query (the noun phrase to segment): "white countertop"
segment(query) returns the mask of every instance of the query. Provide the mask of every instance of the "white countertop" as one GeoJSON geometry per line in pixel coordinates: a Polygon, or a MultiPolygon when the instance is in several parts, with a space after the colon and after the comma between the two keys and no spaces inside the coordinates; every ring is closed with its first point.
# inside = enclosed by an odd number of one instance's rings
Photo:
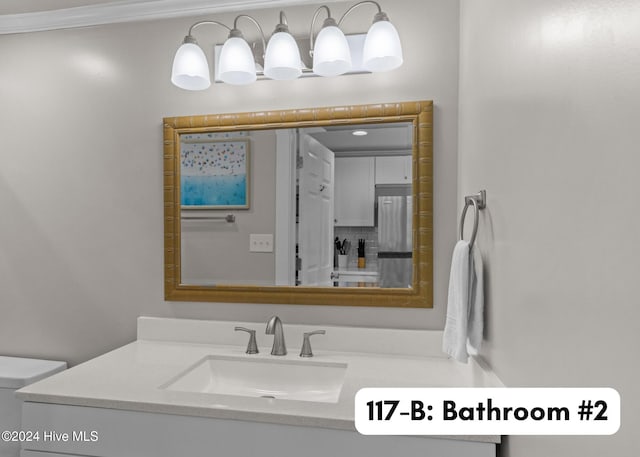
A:
{"type": "MultiPolygon", "coordinates": [[[[27,401],[239,420],[350,430],[354,430],[354,396],[362,387],[495,387],[501,384],[493,374],[474,363],[464,365],[434,354],[416,355],[420,348],[414,348],[406,355],[400,354],[404,346],[427,343],[437,341],[442,332],[326,327],[327,334],[315,340],[313,359],[299,358],[298,334],[311,328],[306,326],[284,326],[290,354],[277,359],[320,362],[344,363],[348,365],[338,403],[326,403],[173,391],[159,388],[206,356],[217,355],[263,359],[274,358],[270,354],[270,337],[258,334],[260,354],[245,355],[246,334],[233,333],[235,324],[256,328],[264,324],[142,318],[139,322],[139,340],[63,372],[21,389],[17,396],[27,401]],[[331,347],[337,345],[348,346],[349,339],[353,342],[349,352],[338,351],[331,347]],[[375,336],[368,345],[361,338],[375,336]],[[233,344],[219,344],[222,337],[233,344]],[[378,350],[382,353],[369,353],[367,349],[378,350]],[[386,344],[391,337],[397,344],[386,344]],[[180,337],[187,341],[174,341],[180,337]]],[[[488,442],[500,442],[500,436],[457,436],[449,438],[488,442]]]]}
{"type": "Polygon", "coordinates": [[[343,269],[337,269],[335,272],[339,274],[345,275],[351,275],[372,276],[377,276],[378,273],[377,270],[369,269],[345,268],[343,269]]]}

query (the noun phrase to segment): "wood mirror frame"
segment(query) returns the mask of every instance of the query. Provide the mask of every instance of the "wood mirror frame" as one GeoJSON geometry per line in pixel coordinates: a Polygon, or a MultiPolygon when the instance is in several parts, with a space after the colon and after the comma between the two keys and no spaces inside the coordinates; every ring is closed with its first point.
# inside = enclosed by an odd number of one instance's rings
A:
{"type": "Polygon", "coordinates": [[[429,308],[433,305],[433,101],[411,102],[242,113],[173,117],[164,118],[164,251],[165,301],[229,302],[357,306],[429,308]],[[383,122],[412,122],[414,126],[412,172],[413,210],[413,279],[411,288],[381,288],[227,285],[211,286],[180,284],[181,264],[180,169],[180,134],[207,131],[230,131],[373,123],[383,122]]]}

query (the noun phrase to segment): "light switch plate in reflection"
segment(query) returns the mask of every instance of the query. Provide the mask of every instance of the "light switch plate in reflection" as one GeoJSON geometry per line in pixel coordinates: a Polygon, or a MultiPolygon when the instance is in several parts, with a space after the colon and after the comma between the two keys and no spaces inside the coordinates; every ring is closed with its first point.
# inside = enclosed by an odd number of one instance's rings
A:
{"type": "Polygon", "coordinates": [[[250,252],[273,252],[273,234],[250,234],[250,252]]]}

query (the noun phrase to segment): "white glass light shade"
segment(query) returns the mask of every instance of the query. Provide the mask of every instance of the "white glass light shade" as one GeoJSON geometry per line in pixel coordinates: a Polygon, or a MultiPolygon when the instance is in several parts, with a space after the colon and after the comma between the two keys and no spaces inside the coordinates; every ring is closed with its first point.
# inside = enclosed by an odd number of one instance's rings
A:
{"type": "Polygon", "coordinates": [[[243,38],[237,37],[230,37],[224,44],[221,51],[219,61],[219,76],[222,81],[229,84],[238,85],[243,85],[252,83],[257,80],[254,56],[248,44],[243,38]]]}
{"type": "Polygon", "coordinates": [[[278,32],[273,34],[268,43],[265,55],[265,63],[264,74],[269,78],[277,80],[292,80],[297,78],[302,74],[300,53],[297,43],[291,34],[286,32],[278,32]]]}
{"type": "Polygon", "coordinates": [[[187,42],[182,44],[175,54],[172,70],[171,82],[178,87],[188,90],[202,90],[207,89],[210,85],[210,78],[208,62],[203,51],[197,44],[187,42]]]}
{"type": "Polygon", "coordinates": [[[381,20],[372,24],[366,36],[363,51],[363,67],[367,70],[373,72],[380,72],[392,70],[399,67],[403,62],[402,50],[400,40],[396,29],[389,21],[381,20]]]}
{"type": "Polygon", "coordinates": [[[351,55],[347,40],[342,31],[337,26],[326,26],[318,34],[314,48],[313,59],[313,72],[318,75],[323,76],[335,76],[343,74],[350,70],[352,66],[351,59],[351,55]]]}

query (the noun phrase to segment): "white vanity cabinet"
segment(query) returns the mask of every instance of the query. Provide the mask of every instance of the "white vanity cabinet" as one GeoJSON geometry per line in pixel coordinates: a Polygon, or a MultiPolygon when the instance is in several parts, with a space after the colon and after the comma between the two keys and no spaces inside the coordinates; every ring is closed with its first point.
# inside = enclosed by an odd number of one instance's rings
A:
{"type": "Polygon", "coordinates": [[[375,188],[375,159],[371,157],[337,157],[335,161],[334,226],[347,226],[370,227],[374,226],[375,188]]]}
{"type": "Polygon", "coordinates": [[[204,456],[245,457],[250,456],[273,457],[316,457],[358,455],[372,457],[386,457],[390,455],[432,455],[442,457],[495,457],[495,444],[461,440],[424,437],[386,436],[364,436],[354,431],[232,420],[86,407],[26,402],[24,406],[23,429],[55,431],[59,436],[67,432],[70,440],[54,440],[23,443],[22,457],[80,457],[149,457],[204,456]]]}
{"type": "Polygon", "coordinates": [[[382,156],[375,158],[375,184],[411,184],[412,180],[412,156],[382,156]]]}
{"type": "Polygon", "coordinates": [[[277,357],[270,355],[271,344],[260,346],[258,354],[246,354],[247,336],[233,331],[234,326],[253,328],[256,323],[153,318],[139,318],[137,341],[21,389],[16,393],[23,402],[22,429],[40,433],[39,440],[23,441],[21,457],[174,457],[178,456],[269,457],[314,457],[362,455],[370,457],[386,457],[391,455],[455,457],[495,457],[499,436],[364,436],[355,430],[354,400],[360,388],[411,386],[491,387],[502,386],[497,377],[473,361],[463,366],[445,358],[440,350],[442,331],[429,331],[323,326],[327,334],[313,340],[313,358],[299,358],[299,349],[305,333],[316,330],[315,326],[286,324],[289,354],[277,357]],[[247,375],[254,379],[258,368],[263,375],[260,380],[277,379],[282,392],[304,386],[298,393],[308,391],[307,400],[263,397],[211,391],[208,384],[195,381],[208,373],[234,373],[237,385],[246,384],[247,375]],[[338,398],[314,397],[315,389],[309,382],[332,386],[337,372],[341,385],[338,398]],[[280,375],[283,365],[305,367],[302,372],[314,373],[311,380],[302,375],[292,387],[280,375]],[[176,380],[187,379],[188,372],[197,376],[178,386],[176,380]]]}

